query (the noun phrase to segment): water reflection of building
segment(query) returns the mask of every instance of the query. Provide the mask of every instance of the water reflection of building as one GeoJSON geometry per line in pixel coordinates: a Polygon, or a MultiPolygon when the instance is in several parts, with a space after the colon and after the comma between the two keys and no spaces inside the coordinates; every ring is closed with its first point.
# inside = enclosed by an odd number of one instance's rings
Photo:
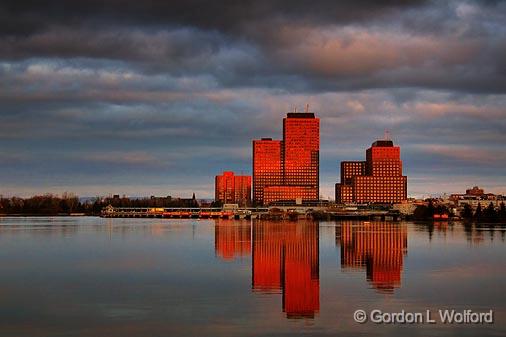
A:
{"type": "Polygon", "coordinates": [[[319,247],[318,224],[311,222],[288,223],[284,222],[266,222],[262,221],[253,223],[253,262],[252,283],[253,291],[272,293],[283,292],[283,310],[289,318],[302,318],[307,317],[312,318],[319,309],[319,247]]]}
{"type": "Polygon", "coordinates": [[[251,252],[251,222],[243,222],[220,220],[215,222],[215,251],[216,255],[226,260],[231,260],[237,257],[248,256],[251,252]]]}
{"type": "Polygon", "coordinates": [[[336,226],[336,244],[340,244],[341,248],[341,267],[344,271],[355,270],[366,270],[367,279],[377,291],[384,293],[392,293],[395,288],[400,287],[401,283],[401,273],[403,266],[403,259],[405,254],[407,254],[407,228],[400,224],[384,222],[358,222],[346,221],[342,223],[340,228],[336,226]]]}

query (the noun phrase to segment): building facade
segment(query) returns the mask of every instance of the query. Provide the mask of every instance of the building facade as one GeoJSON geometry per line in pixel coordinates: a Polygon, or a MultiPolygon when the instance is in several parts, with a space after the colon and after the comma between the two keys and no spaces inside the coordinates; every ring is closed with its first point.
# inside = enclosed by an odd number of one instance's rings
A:
{"type": "Polygon", "coordinates": [[[282,141],[269,138],[263,138],[260,140],[253,140],[253,200],[258,204],[263,204],[264,194],[264,190],[266,186],[278,186],[282,184],[283,180],[282,153],[282,141]]]}
{"type": "Polygon", "coordinates": [[[394,146],[392,140],[377,140],[366,152],[366,161],[347,161],[341,162],[341,182],[336,184],[335,193],[336,203],[399,203],[407,199],[407,177],[402,174],[402,162],[400,158],[400,146],[394,146]]]}
{"type": "Polygon", "coordinates": [[[253,141],[253,201],[259,205],[266,205],[275,201],[288,201],[299,200],[306,201],[319,199],[319,120],[314,113],[307,112],[301,113],[288,113],[283,120],[283,140],[274,140],[270,138],[264,138],[253,141]]]}
{"type": "Polygon", "coordinates": [[[238,204],[242,206],[246,206],[251,204],[251,182],[252,184],[251,176],[236,176],[232,171],[226,171],[215,177],[215,201],[219,201],[225,204],[230,203],[238,204]]]}

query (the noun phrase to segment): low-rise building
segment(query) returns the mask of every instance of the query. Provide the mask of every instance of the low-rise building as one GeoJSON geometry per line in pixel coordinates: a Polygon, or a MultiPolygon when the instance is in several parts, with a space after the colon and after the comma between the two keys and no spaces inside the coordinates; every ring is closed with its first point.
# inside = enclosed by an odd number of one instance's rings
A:
{"type": "Polygon", "coordinates": [[[215,177],[215,201],[219,201],[225,204],[238,204],[242,206],[246,206],[251,204],[251,176],[237,176],[231,171],[226,171],[222,174],[215,177]]]}

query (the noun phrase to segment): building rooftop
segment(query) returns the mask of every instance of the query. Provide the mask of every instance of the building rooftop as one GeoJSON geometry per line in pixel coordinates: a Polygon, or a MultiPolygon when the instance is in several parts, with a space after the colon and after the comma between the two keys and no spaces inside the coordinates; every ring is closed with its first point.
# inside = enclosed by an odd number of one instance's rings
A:
{"type": "Polygon", "coordinates": [[[287,118],[315,118],[315,114],[314,113],[306,112],[302,113],[294,112],[290,112],[288,113],[287,114],[287,118]]]}
{"type": "Polygon", "coordinates": [[[394,145],[392,140],[377,140],[371,145],[374,147],[393,147],[394,145]]]}

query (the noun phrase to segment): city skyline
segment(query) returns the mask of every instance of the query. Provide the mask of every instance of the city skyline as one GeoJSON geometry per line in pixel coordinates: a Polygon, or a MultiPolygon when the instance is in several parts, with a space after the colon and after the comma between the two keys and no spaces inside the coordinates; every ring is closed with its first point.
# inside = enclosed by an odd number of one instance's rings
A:
{"type": "Polygon", "coordinates": [[[475,184],[492,193],[506,194],[506,151],[506,78],[505,74],[506,2],[451,1],[447,2],[416,1],[379,3],[374,1],[356,2],[308,2],[262,1],[241,5],[228,3],[210,4],[193,1],[171,5],[155,1],[148,4],[127,0],[117,2],[75,1],[70,5],[60,0],[26,4],[8,0],[0,3],[0,195],[28,197],[35,194],[72,192],[82,196],[121,194],[133,196],[167,195],[213,199],[215,175],[225,170],[251,175],[251,140],[260,137],[279,138],[279,120],[287,111],[302,110],[307,102],[320,118],[320,193],[325,199],[334,197],[334,184],[339,178],[339,161],[363,159],[363,149],[389,129],[393,140],[402,147],[404,172],[409,178],[408,196],[420,197],[461,192],[475,184]]]}

